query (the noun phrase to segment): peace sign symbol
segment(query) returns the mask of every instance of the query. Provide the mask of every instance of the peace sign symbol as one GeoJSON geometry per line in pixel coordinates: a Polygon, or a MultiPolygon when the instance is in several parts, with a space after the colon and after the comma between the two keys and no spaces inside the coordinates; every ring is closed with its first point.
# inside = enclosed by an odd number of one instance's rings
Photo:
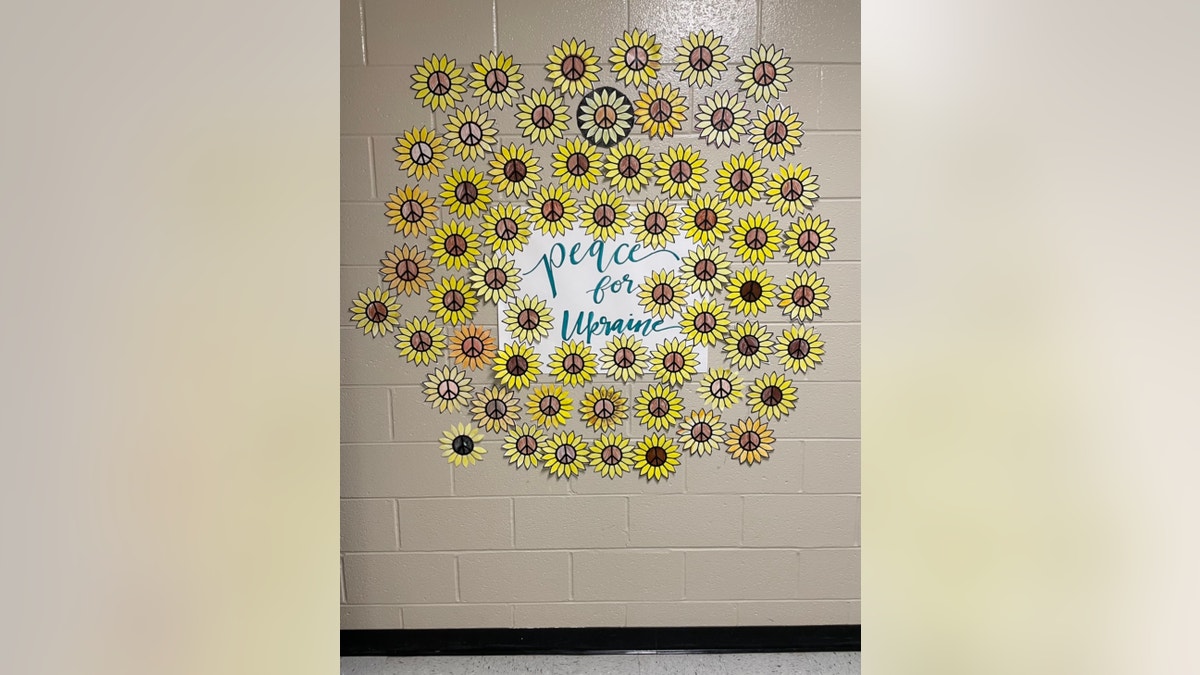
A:
{"type": "Polygon", "coordinates": [[[767,86],[775,80],[776,74],[776,70],[773,64],[764,61],[759,63],[755,68],[753,72],[753,80],[760,86],[767,86]]]}
{"type": "Polygon", "coordinates": [[[779,405],[783,398],[781,389],[778,386],[772,385],[765,388],[761,393],[760,398],[763,403],[768,406],[775,406],[779,405]]]}
{"type": "Polygon", "coordinates": [[[749,357],[754,355],[760,350],[760,342],[754,335],[747,335],[740,338],[737,344],[737,350],[739,354],[749,357]]]}
{"type": "Polygon", "coordinates": [[[480,125],[473,121],[468,121],[461,126],[459,130],[459,138],[462,143],[469,146],[473,146],[479,144],[482,140],[482,129],[480,125]]]}
{"type": "Polygon", "coordinates": [[[580,176],[586,173],[589,167],[589,161],[587,156],[582,153],[576,152],[568,156],[566,164],[569,173],[574,176],[580,176]]]}
{"type": "Polygon", "coordinates": [[[525,374],[528,370],[528,363],[524,356],[514,355],[507,360],[505,366],[506,370],[511,376],[519,377],[525,374]]]}
{"type": "Polygon", "coordinates": [[[746,280],[741,286],[739,290],[739,294],[743,301],[750,303],[756,302],[761,298],[763,293],[761,285],[756,280],[746,280]]]}
{"type": "Polygon", "coordinates": [[[602,419],[610,419],[615,413],[615,407],[612,401],[608,399],[599,399],[593,406],[593,412],[596,417],[602,419]]]}
{"type": "Polygon", "coordinates": [[[563,361],[563,370],[569,374],[575,375],[581,372],[584,368],[584,360],[579,354],[568,354],[563,361]]]}
{"type": "Polygon", "coordinates": [[[555,114],[552,108],[544,104],[540,104],[533,109],[532,114],[532,119],[534,126],[540,129],[545,129],[550,127],[554,122],[555,114]]]}
{"type": "Polygon", "coordinates": [[[600,204],[592,215],[597,225],[604,228],[611,226],[615,221],[615,211],[612,206],[605,204],[600,204]]]}
{"type": "Polygon", "coordinates": [[[683,369],[685,362],[684,356],[680,353],[676,351],[672,351],[665,355],[663,362],[663,366],[665,370],[671,373],[676,373],[683,369]]]}
{"type": "Polygon", "coordinates": [[[715,228],[718,220],[716,212],[712,209],[707,207],[698,210],[694,218],[694,224],[698,230],[706,232],[715,228]]]}
{"type": "Polygon", "coordinates": [[[573,81],[581,79],[584,75],[585,62],[580,56],[572,54],[566,57],[563,62],[561,68],[561,72],[566,79],[573,81]]]}
{"type": "Polygon", "coordinates": [[[685,183],[691,178],[692,172],[692,167],[686,160],[676,160],[671,166],[669,170],[669,175],[674,182],[679,183],[685,183]]]}
{"type": "Polygon", "coordinates": [[[644,226],[648,233],[657,235],[663,233],[667,228],[667,219],[665,215],[659,212],[651,212],[646,218],[644,226]]]}
{"type": "Polygon", "coordinates": [[[697,46],[689,53],[689,63],[694,70],[701,71],[707,70],[713,63],[714,58],[711,50],[705,46],[697,46]]]}
{"type": "Polygon", "coordinates": [[[375,323],[383,322],[388,317],[388,310],[385,304],[379,301],[373,301],[367,305],[365,311],[366,317],[371,321],[375,323]]]}
{"type": "Polygon", "coordinates": [[[528,456],[537,451],[537,439],[528,435],[523,435],[517,439],[516,446],[517,451],[519,454],[528,456]]]}
{"type": "Polygon", "coordinates": [[[740,435],[738,441],[741,448],[746,451],[756,451],[761,444],[761,438],[755,431],[747,431],[740,435]]]}
{"type": "Polygon", "coordinates": [[[517,236],[518,232],[518,227],[516,223],[512,218],[504,217],[495,223],[494,230],[498,238],[505,241],[511,240],[517,236]]]}
{"type": "Polygon", "coordinates": [[[430,349],[432,345],[432,340],[431,335],[427,332],[422,330],[414,333],[410,339],[410,345],[416,352],[424,352],[430,349]]]}
{"type": "Polygon", "coordinates": [[[649,402],[648,409],[652,416],[657,418],[667,415],[670,411],[670,404],[664,397],[655,397],[649,402]]]}
{"type": "Polygon", "coordinates": [[[703,443],[710,439],[713,435],[711,426],[706,422],[699,422],[694,424],[690,431],[690,435],[695,441],[703,443]]]}
{"type": "Polygon", "coordinates": [[[653,287],[651,295],[653,301],[660,305],[666,305],[672,302],[674,298],[674,290],[670,284],[660,283],[653,287]]]}
{"type": "Polygon", "coordinates": [[[701,259],[695,264],[693,270],[693,274],[699,281],[710,281],[715,277],[717,270],[716,264],[712,260],[706,259],[701,259]]]}
{"type": "Polygon", "coordinates": [[[597,108],[593,116],[593,120],[597,126],[603,129],[607,129],[616,124],[617,118],[616,110],[610,105],[605,104],[597,108]]]}
{"type": "Polygon", "coordinates": [[[620,159],[618,166],[618,170],[621,176],[628,178],[632,178],[639,172],[641,167],[639,159],[632,155],[626,155],[620,159]]]}
{"type": "Polygon", "coordinates": [[[696,330],[701,333],[708,333],[715,329],[716,321],[714,315],[709,312],[701,312],[693,319],[693,325],[696,330]]]}
{"type": "Polygon", "coordinates": [[[400,209],[401,215],[407,222],[412,223],[420,221],[424,216],[424,207],[420,202],[410,199],[403,202],[400,209]]]}
{"type": "Polygon", "coordinates": [[[545,415],[549,416],[557,414],[561,408],[561,403],[557,397],[547,396],[542,399],[539,403],[539,411],[545,415]]]}
{"type": "Polygon", "coordinates": [[[641,45],[635,45],[628,50],[625,55],[624,60],[627,67],[634,71],[639,71],[645,68],[648,64],[648,53],[641,45]]]}
{"type": "Polygon", "coordinates": [[[617,351],[614,357],[614,361],[619,368],[628,368],[634,364],[635,356],[633,350],[627,347],[620,347],[617,351]]]}
{"type": "Polygon", "coordinates": [[[485,285],[494,290],[498,290],[506,285],[507,281],[507,275],[505,271],[496,267],[487,270],[484,276],[485,285]]]}
{"type": "Polygon", "coordinates": [[[396,275],[401,281],[410,282],[417,278],[419,271],[419,266],[414,260],[408,259],[402,259],[395,266],[396,275]]]}
{"type": "Polygon", "coordinates": [[[443,304],[446,309],[456,312],[462,309],[465,305],[465,299],[462,293],[457,290],[449,290],[443,298],[443,304]]]}
{"type": "Polygon", "coordinates": [[[661,123],[670,118],[672,111],[671,103],[663,98],[657,98],[652,101],[649,107],[649,115],[653,121],[661,123]]]}
{"type": "Polygon", "coordinates": [[[477,200],[478,194],[478,189],[472,182],[464,181],[457,186],[455,190],[456,199],[465,204],[470,204],[477,200]]]}
{"type": "Polygon", "coordinates": [[[646,450],[646,461],[650,466],[657,467],[666,463],[667,459],[666,451],[661,447],[656,445],[646,450]]]}
{"type": "Polygon", "coordinates": [[[731,395],[732,391],[732,383],[728,380],[724,378],[718,378],[711,383],[709,390],[713,397],[719,399],[724,399],[731,395]]]}
{"type": "Polygon", "coordinates": [[[802,251],[811,252],[818,248],[820,240],[819,234],[815,230],[810,229],[800,232],[797,238],[797,244],[802,251]]]}
{"type": "Polygon", "coordinates": [[[767,244],[768,236],[764,229],[756,226],[748,230],[745,235],[744,240],[747,247],[752,250],[758,250],[763,248],[767,244]]]}
{"type": "Polygon", "coordinates": [[[574,447],[568,444],[562,444],[556,451],[555,455],[557,460],[561,463],[568,464],[574,462],[576,458],[576,451],[574,447]]]}
{"type": "Polygon", "coordinates": [[[788,353],[790,357],[799,359],[807,356],[810,350],[810,346],[807,340],[798,338],[792,340],[788,346],[788,353]]]}
{"type": "Polygon", "coordinates": [[[777,120],[773,120],[766,125],[764,137],[770,143],[776,145],[783,143],[788,134],[786,125],[782,122],[777,120]]]}
{"type": "Polygon", "coordinates": [[[799,180],[792,178],[788,178],[781,187],[781,196],[788,201],[796,201],[801,198],[803,191],[803,187],[799,180]]]}
{"type": "Polygon", "coordinates": [[[442,71],[436,71],[427,77],[427,86],[434,95],[440,96],[444,95],[450,90],[451,82],[449,75],[442,71]]]}
{"type": "Polygon", "coordinates": [[[551,199],[543,203],[541,210],[542,215],[544,219],[550,222],[556,222],[564,216],[564,208],[561,202],[556,199],[551,199]]]}
{"type": "Polygon", "coordinates": [[[485,75],[485,85],[488,90],[493,93],[501,93],[508,85],[508,77],[506,73],[499,69],[492,69],[485,75]]]}
{"type": "Polygon", "coordinates": [[[438,393],[441,398],[445,400],[453,400],[459,395],[460,391],[458,384],[450,380],[443,380],[438,387],[438,393]]]}
{"type": "Polygon", "coordinates": [[[520,327],[525,330],[533,330],[540,324],[540,318],[539,313],[531,309],[524,309],[519,313],[517,322],[520,327]]]}
{"type": "Polygon", "coordinates": [[[469,358],[477,358],[482,355],[484,348],[483,341],[478,337],[473,335],[466,338],[462,344],[462,353],[469,358]]]}
{"type": "Polygon", "coordinates": [[[801,285],[797,287],[792,294],[792,299],[795,305],[802,307],[807,306],[813,302],[815,298],[815,293],[813,288],[801,285]]]}
{"type": "Polygon", "coordinates": [[[727,107],[720,107],[713,111],[710,117],[711,126],[718,131],[723,132],[728,130],[733,126],[734,116],[733,112],[727,107]]]}
{"type": "Polygon", "coordinates": [[[488,418],[495,420],[499,420],[506,416],[507,412],[507,405],[502,401],[493,399],[488,401],[485,406],[485,413],[488,418]]]}
{"type": "Polygon", "coordinates": [[[459,234],[452,234],[445,240],[444,247],[446,252],[453,256],[461,256],[467,251],[467,243],[464,237],[459,234]]]}
{"type": "Polygon", "coordinates": [[[620,448],[610,445],[604,448],[601,453],[601,458],[604,463],[608,465],[616,465],[621,461],[623,453],[620,448]]]}
{"type": "Polygon", "coordinates": [[[527,168],[524,162],[519,159],[511,159],[504,165],[504,174],[506,179],[512,182],[520,182],[527,176],[527,168]]]}
{"type": "Polygon", "coordinates": [[[410,160],[415,164],[421,166],[428,164],[433,160],[433,151],[431,146],[425,141],[420,141],[413,145],[410,150],[410,160]]]}
{"type": "Polygon", "coordinates": [[[753,178],[749,170],[743,168],[739,168],[733,172],[730,178],[730,186],[736,191],[741,192],[745,192],[752,186],[753,178]]]}
{"type": "Polygon", "coordinates": [[[469,436],[463,435],[459,435],[452,440],[452,448],[455,453],[459,455],[469,455],[473,450],[474,441],[469,436]]]}

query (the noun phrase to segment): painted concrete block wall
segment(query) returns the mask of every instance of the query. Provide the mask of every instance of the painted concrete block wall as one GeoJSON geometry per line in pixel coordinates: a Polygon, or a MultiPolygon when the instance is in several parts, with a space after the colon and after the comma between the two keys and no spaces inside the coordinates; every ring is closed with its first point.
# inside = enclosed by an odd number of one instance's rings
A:
{"type": "MultiPolygon", "coordinates": [[[[860,389],[859,12],[857,0],[417,0],[342,0],[342,447],[342,628],[391,628],[821,624],[859,622],[859,407],[860,389]],[[674,477],[655,484],[633,476],[611,481],[591,472],[570,481],[509,465],[497,448],[475,467],[452,467],[436,447],[447,421],[423,403],[419,383],[425,371],[402,362],[392,340],[365,338],[346,312],[358,290],[379,285],[379,258],[402,240],[385,221],[383,202],[398,187],[411,183],[393,159],[395,138],[415,125],[443,125],[447,114],[421,107],[408,87],[414,67],[431,54],[449,54],[464,64],[495,48],[514,56],[526,75],[526,89],[545,87],[543,63],[562,38],[584,38],[604,55],[617,36],[631,27],[655,32],[668,55],[685,33],[708,28],[727,38],[732,62],[760,43],[780,46],[793,61],[793,81],[779,100],[800,113],[805,133],[796,161],[814,168],[822,188],[814,210],[838,229],[836,251],[818,269],[831,288],[831,307],[812,324],[826,340],[825,362],[807,375],[796,374],[800,408],[772,426],[779,441],[765,464],[742,466],[725,453],[685,458],[674,477]]],[[[693,126],[697,100],[708,93],[682,84],[693,114],[683,132],[669,141],[695,144],[706,156],[719,154],[698,140],[693,126]]],[[[476,323],[495,326],[495,308],[486,305],[476,323]]],[[[500,142],[523,140],[502,120],[500,142]]],[[[549,167],[549,146],[532,146],[549,167]]],[[[629,437],[640,435],[635,422],[626,422],[629,437]]],[[[424,306],[423,299],[407,298],[408,308],[424,306]]]]}

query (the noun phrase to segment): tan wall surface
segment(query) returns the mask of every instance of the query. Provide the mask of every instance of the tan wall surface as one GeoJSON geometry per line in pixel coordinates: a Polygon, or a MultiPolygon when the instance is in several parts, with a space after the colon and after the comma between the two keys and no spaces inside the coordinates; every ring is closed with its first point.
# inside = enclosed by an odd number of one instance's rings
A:
{"type": "MultiPolygon", "coordinates": [[[[373,628],[821,624],[859,622],[859,420],[860,374],[859,8],[856,0],[754,1],[588,0],[554,3],[531,0],[342,0],[342,628],[373,628]],[[810,324],[826,341],[824,363],[805,374],[787,374],[798,387],[798,409],[770,425],[777,439],[775,452],[761,465],[741,466],[726,453],[684,457],[676,475],[658,484],[630,475],[614,481],[590,472],[569,481],[508,464],[493,433],[485,460],[467,468],[450,466],[437,447],[444,428],[467,417],[437,415],[423,402],[419,384],[428,370],[402,361],[391,336],[372,339],[353,326],[347,309],[360,290],[380,285],[379,258],[403,239],[386,222],[384,202],[397,187],[413,184],[393,160],[396,137],[418,124],[441,129],[447,114],[423,108],[408,88],[414,67],[431,54],[448,54],[464,66],[497,47],[520,62],[527,89],[549,87],[543,65],[554,44],[567,37],[586,39],[602,56],[601,84],[615,84],[607,65],[608,48],[630,27],[656,33],[667,57],[685,33],[711,28],[730,45],[730,68],[758,43],[780,46],[793,61],[793,81],[781,97],[804,121],[803,145],[791,159],[820,175],[820,198],[813,209],[837,229],[836,251],[816,269],[830,287],[830,308],[810,324]]],[[[710,177],[729,150],[704,145],[693,130],[696,105],[713,90],[737,89],[730,71],[711,89],[682,87],[692,114],[670,143],[692,143],[708,158],[710,177]]],[[[524,141],[542,160],[545,185],[552,149],[512,135],[511,107],[497,112],[502,142],[524,141]]],[[[404,318],[426,311],[425,295],[400,298],[404,318]]],[[[485,304],[475,322],[495,330],[496,308],[485,304]]],[[[635,440],[646,432],[631,418],[622,431],[635,440]]],[[[748,415],[743,406],[723,414],[726,424],[748,415]]],[[[681,85],[668,66],[659,79],[681,85]]],[[[437,179],[421,185],[435,193],[437,179]]],[[[577,402],[585,388],[570,388],[577,402]]],[[[764,161],[770,171],[784,162],[764,161]]],[[[625,388],[635,395],[642,381],[625,388]]]]}

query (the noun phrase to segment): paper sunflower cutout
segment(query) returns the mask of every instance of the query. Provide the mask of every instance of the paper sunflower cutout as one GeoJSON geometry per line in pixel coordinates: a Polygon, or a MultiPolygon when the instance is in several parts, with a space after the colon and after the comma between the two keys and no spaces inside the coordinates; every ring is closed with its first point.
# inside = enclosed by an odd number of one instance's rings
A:
{"type": "Polygon", "coordinates": [[[737,80],[748,97],[762,102],[773,99],[786,90],[786,86],[791,80],[792,67],[788,64],[790,60],[781,50],[771,46],[760,45],[743,58],[742,64],[738,66],[737,80]]]}
{"type": "Polygon", "coordinates": [[[830,254],[834,249],[833,243],[837,240],[833,233],[835,228],[830,227],[828,220],[823,220],[818,216],[807,216],[790,226],[785,238],[786,251],[789,258],[795,263],[810,266],[819,264],[823,260],[828,259],[830,254]]]}
{"type": "Polygon", "coordinates": [[[453,220],[437,228],[430,237],[430,250],[440,265],[452,270],[464,269],[474,262],[481,250],[479,236],[474,227],[467,223],[461,223],[453,220]]]}
{"type": "Polygon", "coordinates": [[[627,96],[619,91],[610,87],[602,87],[586,93],[577,111],[577,124],[585,139],[599,147],[607,148],[625,139],[630,133],[634,125],[633,105],[627,96]]]}
{"type": "Polygon", "coordinates": [[[687,103],[679,89],[665,82],[651,87],[640,95],[633,107],[634,119],[643,132],[654,138],[664,138],[672,136],[681,129],[687,115],[687,103]]]}
{"type": "Polygon", "coordinates": [[[499,387],[485,387],[476,394],[472,402],[471,411],[474,422],[488,432],[497,433],[506,431],[515,425],[519,419],[519,404],[514,394],[509,390],[499,387]]]}
{"type": "Polygon", "coordinates": [[[667,385],[678,386],[688,381],[696,374],[699,363],[699,357],[693,344],[687,340],[675,339],[668,339],[658,345],[654,350],[651,357],[651,366],[656,379],[667,385]]]}
{"type": "Polygon", "coordinates": [[[538,182],[540,177],[538,160],[529,149],[514,143],[499,149],[491,159],[489,173],[492,182],[504,194],[512,196],[522,196],[529,193],[538,182]]]}
{"type": "Polygon", "coordinates": [[[554,384],[552,385],[542,385],[533,389],[529,395],[527,407],[531,420],[543,428],[552,428],[564,425],[570,419],[570,414],[573,409],[573,401],[570,396],[562,386],[554,384]]]}
{"type": "Polygon", "coordinates": [[[571,193],[559,186],[544,186],[539,190],[528,200],[529,214],[533,221],[534,226],[541,232],[554,236],[562,234],[574,227],[578,214],[577,203],[571,193]]]}
{"type": "Polygon", "coordinates": [[[724,410],[728,409],[741,400],[743,392],[743,381],[739,374],[727,368],[710,368],[702,377],[697,391],[706,404],[718,410],[724,410]]]}
{"type": "Polygon", "coordinates": [[[717,246],[703,245],[689,252],[681,262],[681,269],[684,281],[690,291],[697,294],[712,295],[724,290],[729,280],[731,267],[727,254],[717,246]]]}
{"type": "Polygon", "coordinates": [[[391,293],[381,288],[374,288],[359,292],[358,296],[353,301],[350,309],[352,321],[368,335],[376,337],[389,333],[396,328],[399,322],[399,304],[391,293]]]}
{"type": "Polygon", "coordinates": [[[477,297],[474,291],[466,281],[459,277],[449,276],[443,278],[437,282],[430,292],[429,304],[431,309],[441,321],[447,324],[455,325],[467,322],[473,318],[477,308],[477,297]]]}
{"type": "Polygon", "coordinates": [[[521,279],[520,273],[511,259],[503,255],[493,254],[481,258],[472,269],[470,280],[478,296],[485,302],[496,304],[506,302],[514,296],[518,289],[521,279]]]}
{"type": "Polygon", "coordinates": [[[631,139],[626,139],[610,149],[605,159],[603,170],[605,175],[615,189],[628,194],[636,193],[648,185],[653,175],[653,159],[647,148],[641,142],[631,139]]]}
{"type": "Polygon", "coordinates": [[[510,303],[505,309],[503,315],[504,325],[515,340],[530,344],[536,343],[547,336],[554,323],[554,318],[545,301],[535,296],[523,296],[510,303]]]}
{"type": "Polygon", "coordinates": [[[427,287],[432,277],[433,269],[424,251],[414,246],[405,245],[401,247],[393,247],[392,251],[387,252],[381,262],[380,272],[391,290],[411,296],[418,294],[427,287]]]}
{"type": "Polygon", "coordinates": [[[757,322],[744,322],[733,327],[724,340],[723,350],[727,359],[736,367],[743,370],[756,368],[768,362],[772,349],[773,339],[767,328],[757,322]]]}
{"type": "Polygon", "coordinates": [[[638,296],[640,305],[649,313],[656,318],[669,318],[679,313],[684,305],[687,294],[683,283],[678,273],[667,270],[653,271],[650,276],[646,277],[640,285],[638,296]]]}
{"type": "Polygon", "coordinates": [[[684,417],[677,432],[681,446],[691,454],[711,454],[716,448],[720,447],[725,426],[718,416],[708,410],[697,410],[684,417]]]}
{"type": "Polygon", "coordinates": [[[753,155],[741,153],[723,162],[716,175],[715,182],[719,192],[726,201],[737,205],[748,206],[761,196],[766,182],[766,170],[753,155]]]}
{"type": "Polygon", "coordinates": [[[523,468],[537,468],[542,454],[545,450],[548,440],[538,425],[532,424],[523,424],[515,427],[508,432],[503,445],[504,455],[511,463],[523,468]]]}
{"type": "Polygon", "coordinates": [[[478,108],[468,107],[456,110],[447,118],[445,139],[450,150],[456,155],[467,161],[475,161],[482,158],[491,152],[497,134],[494,123],[486,112],[478,108]]]}
{"type": "Polygon", "coordinates": [[[591,194],[586,200],[582,209],[585,232],[594,239],[604,241],[614,239],[624,233],[627,226],[628,212],[623,200],[617,193],[604,190],[591,194]]]}
{"type": "Polygon", "coordinates": [[[484,212],[491,201],[491,189],[484,175],[472,168],[459,168],[453,170],[450,175],[445,178],[441,185],[442,191],[440,195],[444,203],[454,215],[466,219],[473,218],[484,212]]]}
{"type": "Polygon", "coordinates": [[[456,412],[465,406],[473,389],[470,378],[461,370],[454,366],[445,366],[437,369],[425,378],[423,389],[426,402],[430,404],[441,413],[456,412]]]}
{"type": "Polygon", "coordinates": [[[546,67],[554,87],[568,95],[580,95],[596,84],[600,70],[599,59],[585,41],[577,41],[572,38],[569,42],[565,40],[549,55],[546,67]]]}
{"type": "Polygon", "coordinates": [[[732,310],[737,313],[746,316],[755,316],[768,310],[774,302],[776,288],[773,277],[765,272],[763,268],[749,267],[737,271],[731,278],[727,288],[726,298],[729,302],[732,310]]]}
{"type": "Polygon", "coordinates": [[[696,149],[689,146],[679,145],[670,148],[659,156],[655,164],[654,173],[656,183],[663,192],[675,198],[687,198],[699,190],[703,183],[706,172],[705,161],[696,149]]]}
{"type": "Polygon", "coordinates": [[[585,395],[580,404],[580,417],[587,427],[594,431],[610,431],[621,425],[627,416],[627,398],[615,388],[610,386],[601,386],[592,389],[585,395]]]}
{"type": "Polygon", "coordinates": [[[403,136],[396,138],[397,145],[394,149],[396,156],[395,161],[400,163],[400,167],[408,176],[421,180],[437,176],[447,160],[446,148],[441,138],[433,131],[424,127],[415,127],[403,136]]]}
{"type": "Polygon", "coordinates": [[[774,438],[770,429],[758,419],[747,418],[732,425],[725,437],[726,449],[739,463],[750,464],[766,460],[773,447],[774,438]]]}
{"type": "Polygon", "coordinates": [[[690,340],[702,346],[713,346],[729,331],[730,325],[729,314],[723,304],[713,299],[701,299],[689,305],[683,310],[680,324],[685,336],[690,340]]]}
{"type": "Polygon", "coordinates": [[[425,366],[437,360],[446,349],[447,341],[442,330],[437,324],[425,317],[415,317],[407,322],[400,330],[397,335],[397,348],[406,360],[421,366],[425,366]]]}
{"type": "Polygon", "coordinates": [[[806,372],[821,362],[824,351],[824,342],[820,339],[820,335],[810,328],[801,326],[791,326],[782,332],[776,343],[777,354],[782,365],[793,372],[806,372]]]}
{"type": "Polygon", "coordinates": [[[489,331],[473,324],[469,324],[458,329],[450,340],[450,355],[456,364],[469,370],[476,370],[491,365],[496,353],[496,344],[495,340],[489,331]]]}
{"type": "Polygon", "coordinates": [[[600,436],[590,447],[590,466],[603,476],[611,479],[619,477],[633,468],[633,456],[628,439],[619,434],[613,433],[600,436]]]}
{"type": "Polygon", "coordinates": [[[769,202],[773,209],[784,215],[794,215],[804,209],[811,208],[818,195],[819,184],[815,182],[817,177],[809,168],[793,165],[788,165],[775,172],[768,184],[767,193],[769,202]]]}
{"type": "Polygon", "coordinates": [[[797,114],[791,111],[789,106],[771,105],[757,115],[751,125],[750,140],[754,145],[754,149],[764,157],[779,159],[794,152],[800,145],[800,138],[803,134],[801,127],[803,123],[799,119],[797,114]]]}
{"type": "Polygon", "coordinates": [[[570,478],[578,475],[585,470],[591,458],[587,444],[580,435],[574,432],[562,432],[553,435],[548,445],[548,449],[542,457],[545,467],[551,474],[563,478],[570,478]]]}
{"type": "Polygon", "coordinates": [[[447,57],[434,55],[425,59],[412,76],[413,82],[411,89],[416,92],[416,97],[421,101],[423,106],[436,110],[446,110],[463,101],[466,80],[461,67],[457,66],[455,60],[447,57]]]}
{"type": "Polygon", "coordinates": [[[641,424],[652,430],[666,430],[681,419],[683,415],[683,402],[676,390],[668,385],[652,384],[640,392],[635,401],[634,410],[641,424]]]}
{"type": "Polygon", "coordinates": [[[568,109],[562,97],[552,90],[541,89],[523,97],[516,114],[518,126],[524,136],[539,144],[545,144],[563,138],[568,126],[568,109]]]}
{"type": "Polygon", "coordinates": [[[690,200],[684,211],[684,219],[685,233],[688,238],[700,244],[713,244],[719,241],[729,232],[732,225],[731,211],[725,203],[715,196],[707,194],[690,200]]]}
{"type": "Polygon", "coordinates": [[[510,389],[522,389],[530,385],[540,373],[540,362],[537,355],[529,345],[518,342],[514,342],[500,348],[496,355],[493,365],[493,370],[498,381],[504,386],[510,389]]]}
{"type": "Polygon", "coordinates": [[[473,64],[470,82],[474,95],[491,108],[500,108],[512,104],[516,96],[521,90],[523,76],[518,65],[514,63],[513,58],[502,53],[491,52],[473,64]]]}
{"type": "Polygon", "coordinates": [[[407,237],[423,235],[436,219],[437,213],[433,198],[429,196],[427,192],[418,187],[408,186],[403,189],[397,188],[396,192],[389,195],[386,214],[389,219],[389,224],[395,226],[395,231],[407,237]]]}
{"type": "Polygon", "coordinates": [[[722,42],[722,38],[714,35],[713,31],[699,31],[691,34],[684,38],[681,45],[676,47],[676,63],[675,70],[680,73],[680,78],[693,86],[709,86],[726,70],[727,48],[722,42]]]}
{"type": "Polygon", "coordinates": [[[634,452],[634,468],[638,469],[641,476],[658,481],[665,479],[675,472],[680,463],[679,460],[682,455],[677,444],[665,435],[653,434],[639,441],[634,452]]]}
{"type": "Polygon", "coordinates": [[[748,128],[749,114],[744,103],[735,95],[724,92],[720,92],[705,99],[700,105],[696,116],[697,124],[696,128],[702,138],[709,144],[718,147],[728,146],[739,141],[748,128]]]}
{"type": "Polygon", "coordinates": [[[499,204],[489,210],[483,219],[483,234],[485,242],[497,254],[510,254],[522,250],[529,241],[531,230],[528,219],[523,210],[510,204],[499,204]]]}
{"type": "Polygon", "coordinates": [[[568,386],[576,386],[588,383],[596,375],[596,358],[590,347],[581,341],[562,342],[555,350],[549,361],[550,373],[559,382],[568,386]]]}
{"type": "Polygon", "coordinates": [[[654,35],[637,29],[626,32],[616,40],[616,45],[610,49],[612,53],[609,59],[612,69],[618,80],[629,86],[636,87],[645,86],[655,79],[660,66],[661,54],[661,47],[654,35]]]}
{"type": "Polygon", "coordinates": [[[609,339],[601,351],[599,368],[618,381],[630,381],[642,375],[648,365],[649,354],[647,349],[639,338],[631,334],[619,334],[609,339]]]}
{"type": "Polygon", "coordinates": [[[819,278],[813,273],[807,270],[801,273],[793,273],[783,284],[780,290],[780,300],[779,305],[785,315],[794,320],[803,322],[811,320],[822,313],[828,306],[828,301],[830,297],[829,288],[825,283],[824,278],[819,278]]]}
{"type": "Polygon", "coordinates": [[[749,404],[754,413],[770,419],[779,419],[787,414],[796,407],[797,398],[796,389],[793,383],[778,373],[769,373],[755,379],[749,388],[747,396],[749,404]]]}
{"type": "Polygon", "coordinates": [[[587,189],[598,182],[601,171],[601,157],[593,145],[584,139],[573,138],[560,145],[553,156],[552,163],[554,175],[566,188],[577,191],[587,189]]]}
{"type": "Polygon", "coordinates": [[[481,432],[472,425],[460,423],[451,427],[443,434],[440,445],[443,456],[447,458],[450,463],[456,466],[470,466],[481,459],[486,452],[482,446],[483,436],[481,432]]]}
{"type": "Polygon", "coordinates": [[[735,227],[731,238],[734,251],[742,261],[754,264],[761,264],[771,260],[781,249],[781,235],[777,221],[767,216],[755,213],[741,219],[735,227]]]}
{"type": "Polygon", "coordinates": [[[633,220],[633,231],[636,235],[637,241],[647,248],[654,249],[662,248],[673,242],[680,233],[679,223],[680,219],[677,208],[667,200],[649,199],[639,206],[633,220]]]}

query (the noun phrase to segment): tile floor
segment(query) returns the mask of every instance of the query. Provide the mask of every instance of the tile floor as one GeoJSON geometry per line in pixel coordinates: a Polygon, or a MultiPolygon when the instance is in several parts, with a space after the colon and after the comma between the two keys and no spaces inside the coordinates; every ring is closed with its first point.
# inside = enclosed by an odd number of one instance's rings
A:
{"type": "Polygon", "coordinates": [[[346,657],[341,659],[341,675],[474,675],[482,673],[509,674],[598,675],[632,674],[641,675],[755,675],[764,674],[795,675],[858,675],[860,671],[860,652],[826,652],[811,653],[722,654],[718,655],[682,654],[570,656],[564,655],[526,656],[402,657],[346,657]]]}

